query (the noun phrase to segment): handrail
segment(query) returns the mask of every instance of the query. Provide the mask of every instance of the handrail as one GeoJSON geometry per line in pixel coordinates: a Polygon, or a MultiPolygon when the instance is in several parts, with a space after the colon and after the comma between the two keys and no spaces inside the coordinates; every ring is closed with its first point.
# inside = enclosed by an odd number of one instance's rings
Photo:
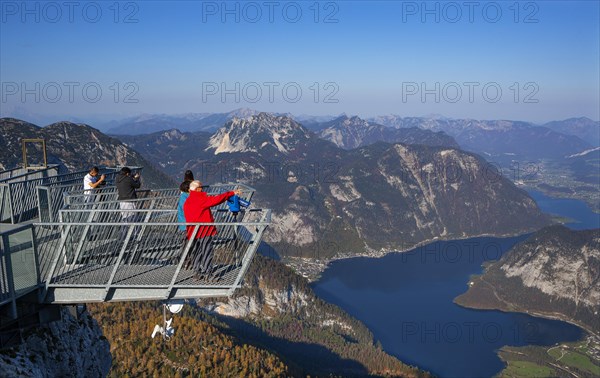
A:
{"type": "Polygon", "coordinates": [[[58,174],[59,168],[60,168],[58,164],[49,165],[45,168],[33,170],[31,171],[24,168],[16,168],[0,172],[0,176],[9,172],[18,171],[16,170],[21,170],[24,172],[14,176],[4,177],[0,179],[0,183],[5,183],[11,181],[16,181],[21,179],[26,180],[28,176],[37,176],[54,171],[58,174]]]}
{"type": "MultiPolygon", "coordinates": [[[[45,280],[48,293],[48,301],[62,303],[78,300],[82,302],[97,301],[182,298],[221,295],[230,295],[240,284],[257,249],[264,231],[269,224],[271,210],[266,209],[250,209],[240,216],[242,220],[237,222],[201,222],[197,223],[159,222],[94,222],[88,217],[87,221],[55,223],[34,222],[42,276],[45,280]],[[189,265],[199,256],[194,243],[210,243],[214,255],[213,276],[197,276],[197,271],[189,265]],[[194,234],[213,226],[218,233],[208,239],[185,238],[186,232],[178,230],[181,225],[191,227],[194,234]]],[[[139,214],[174,215],[177,210],[171,209],[137,210],[139,214]]],[[[60,211],[93,215],[94,211],[82,209],[60,211]]],[[[112,209],[99,212],[116,214],[121,210],[112,209]]]]}
{"type": "MultiPolygon", "coordinates": [[[[31,229],[31,240],[27,242],[27,252],[31,249],[36,272],[32,286],[37,289],[43,281],[42,301],[49,303],[82,303],[98,301],[186,298],[229,295],[239,286],[257,249],[264,231],[270,223],[271,211],[267,209],[251,208],[243,210],[235,217],[228,211],[225,203],[213,208],[216,222],[177,222],[177,202],[180,197],[179,189],[139,190],[140,198],[133,200],[139,209],[120,209],[115,187],[94,190],[91,196],[78,189],[85,171],[71,173],[22,181],[0,182],[0,190],[6,190],[7,202],[13,222],[30,218],[34,211],[40,213],[40,221],[12,229],[10,233],[31,229]],[[213,270],[199,276],[200,260],[213,270]],[[30,192],[37,193],[37,206],[29,197],[30,192]],[[205,260],[208,255],[215,259],[210,265],[205,260]],[[188,230],[194,235],[187,240],[188,230]],[[202,232],[199,239],[194,236],[202,232]]],[[[6,260],[12,251],[1,250],[0,255],[0,305],[11,303],[16,315],[14,281],[8,282],[14,276],[11,270],[13,262],[6,260]]],[[[209,195],[241,187],[244,199],[251,200],[255,189],[243,184],[218,184],[204,187],[209,195]]],[[[6,247],[9,234],[5,233],[1,235],[0,246],[6,247]]]]}
{"type": "Polygon", "coordinates": [[[108,222],[104,223],[92,222],[74,222],[52,223],[34,223],[35,226],[47,227],[51,227],[59,225],[84,226],[89,225],[116,226],[130,225],[137,226],[149,225],[156,226],[178,226],[182,225],[189,226],[229,226],[233,224],[236,225],[267,225],[270,223],[266,220],[262,221],[248,222],[220,222],[188,223],[180,222],[182,223],[168,222],[154,222],[150,223],[140,222],[108,222]]]}
{"type": "MultiPolygon", "coordinates": [[[[65,206],[64,194],[77,188],[81,188],[83,184],[81,177],[77,177],[77,178],[44,185],[37,187],[37,193],[39,213],[40,220],[46,222],[52,222],[57,220],[59,209],[65,206]]],[[[106,182],[110,183],[118,173],[115,169],[109,168],[101,168],[100,173],[106,175],[106,182]]]]}
{"type": "MultiPolygon", "coordinates": [[[[52,186],[75,182],[82,179],[88,171],[74,172],[30,179],[17,180],[17,177],[0,183],[0,192],[2,199],[0,211],[1,221],[9,219],[14,224],[35,218],[39,213],[37,196],[38,192],[37,187],[44,186],[52,186]]],[[[116,172],[117,168],[111,167],[106,167],[101,169],[108,172],[116,172]]],[[[21,177],[29,175],[27,174],[21,177]]]]}

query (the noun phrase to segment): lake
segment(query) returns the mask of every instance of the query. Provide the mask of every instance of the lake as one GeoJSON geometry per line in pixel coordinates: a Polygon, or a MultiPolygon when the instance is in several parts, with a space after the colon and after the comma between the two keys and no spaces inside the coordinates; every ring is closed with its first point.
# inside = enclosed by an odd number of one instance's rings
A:
{"type": "MultiPolygon", "coordinates": [[[[565,322],[538,318],[524,314],[466,309],[453,303],[453,299],[466,291],[470,275],[482,273],[482,262],[497,259],[516,243],[527,237],[524,235],[510,238],[482,237],[456,241],[435,242],[408,252],[390,254],[382,258],[354,258],[333,262],[313,286],[316,293],[326,301],[336,304],[367,325],[386,351],[403,361],[443,377],[491,377],[505,366],[495,352],[504,345],[552,345],[558,342],[579,340],[584,334],[579,328],[565,322]]],[[[543,211],[577,220],[568,227],[581,229],[598,227],[599,218],[583,201],[549,198],[538,192],[531,192],[543,211]]]]}
{"type": "Polygon", "coordinates": [[[573,222],[564,224],[569,228],[578,230],[585,229],[600,228],[600,214],[594,213],[586,203],[580,200],[559,198],[553,198],[546,196],[540,192],[531,190],[527,193],[535,200],[542,211],[550,214],[562,216],[574,220],[573,222]]]}

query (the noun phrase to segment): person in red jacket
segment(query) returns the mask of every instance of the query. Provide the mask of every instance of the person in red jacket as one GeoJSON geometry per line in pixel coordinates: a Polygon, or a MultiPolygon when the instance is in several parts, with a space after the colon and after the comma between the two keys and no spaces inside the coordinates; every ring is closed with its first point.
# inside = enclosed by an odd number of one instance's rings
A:
{"type": "MultiPolygon", "coordinates": [[[[212,207],[222,203],[232,196],[241,194],[240,190],[226,192],[218,195],[209,195],[202,190],[202,184],[196,180],[190,183],[189,196],[183,206],[185,219],[187,223],[213,223],[214,219],[210,209],[212,207]]],[[[202,275],[211,273],[213,254],[212,239],[217,233],[215,226],[199,226],[194,237],[194,232],[197,226],[191,225],[187,227],[187,239],[195,238],[188,254],[188,261],[191,262],[192,268],[202,275]]]]}

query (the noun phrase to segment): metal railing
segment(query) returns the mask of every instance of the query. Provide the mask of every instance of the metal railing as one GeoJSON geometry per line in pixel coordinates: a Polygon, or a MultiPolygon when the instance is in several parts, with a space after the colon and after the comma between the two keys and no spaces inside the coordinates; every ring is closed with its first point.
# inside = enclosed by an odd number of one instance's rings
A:
{"type": "Polygon", "coordinates": [[[20,297],[25,295],[37,289],[40,284],[40,275],[33,234],[33,228],[30,224],[0,233],[0,307],[7,305],[11,306],[9,312],[11,319],[17,318],[17,309],[16,300],[20,297]]]}
{"type": "Polygon", "coordinates": [[[56,303],[183,298],[231,295],[240,284],[261,240],[263,232],[270,222],[270,210],[254,209],[239,213],[236,222],[186,223],[194,235],[189,241],[178,227],[176,210],[127,210],[129,222],[123,222],[123,212],[119,210],[96,210],[74,209],[61,211],[62,223],[35,223],[35,239],[40,262],[40,270],[48,292],[47,301],[56,303]],[[192,262],[208,258],[212,255],[211,272],[201,275],[192,262]],[[196,240],[195,236],[203,236],[214,227],[217,235],[196,240]],[[88,221],[79,221],[87,217],[88,221]]]}
{"type": "MultiPolygon", "coordinates": [[[[78,182],[83,186],[83,178],[89,171],[79,171],[70,173],[43,177],[38,177],[32,176],[34,172],[19,176],[13,178],[0,183],[0,194],[2,194],[2,209],[0,221],[4,222],[8,220],[14,224],[33,219],[37,217],[39,213],[39,208],[38,193],[37,186],[50,187],[75,184],[78,182]]],[[[41,202],[47,212],[50,212],[48,198],[43,198],[41,202]]],[[[121,167],[112,167],[102,169],[106,172],[116,172],[121,167]]]]}
{"type": "Polygon", "coordinates": [[[24,168],[20,167],[19,168],[15,168],[7,170],[1,171],[0,172],[0,182],[10,179],[13,177],[21,175],[28,172],[28,170],[24,168]]]}
{"type": "Polygon", "coordinates": [[[117,187],[108,185],[107,186],[95,189],[91,191],[86,192],[82,189],[77,189],[67,192],[63,194],[63,201],[65,208],[68,208],[75,205],[79,205],[89,203],[95,203],[109,201],[113,201],[117,199],[117,187]]]}
{"type": "MultiPolygon", "coordinates": [[[[163,189],[159,190],[141,190],[137,191],[137,199],[130,200],[126,201],[135,203],[137,208],[142,209],[157,208],[176,209],[178,199],[180,192],[178,189],[163,189]]],[[[65,209],[89,209],[104,210],[119,209],[121,201],[117,200],[118,194],[116,190],[105,193],[100,193],[99,195],[91,197],[85,195],[67,196],[65,199],[66,204],[65,209]]]]}
{"type": "MultiPolygon", "coordinates": [[[[112,202],[113,208],[118,208],[116,187],[112,192],[103,192],[99,193],[95,196],[90,197],[85,195],[82,191],[73,191],[65,194],[64,199],[65,205],[70,208],[74,208],[93,203],[103,202],[104,203],[112,202]]],[[[244,192],[242,198],[250,201],[255,191],[255,189],[243,184],[218,184],[214,185],[204,186],[203,189],[207,194],[212,195],[221,193],[239,188],[244,192]]],[[[153,197],[175,197],[179,198],[180,193],[179,189],[174,188],[172,189],[144,190],[144,189],[136,191],[139,200],[153,197]]]]}
{"type": "MultiPolygon", "coordinates": [[[[0,256],[0,306],[12,306],[11,312],[16,314],[15,301],[21,294],[39,288],[41,282],[44,289],[42,302],[51,303],[80,303],[100,301],[119,301],[224,296],[231,295],[239,286],[260,243],[264,231],[272,219],[270,210],[247,209],[234,216],[227,208],[225,203],[213,208],[215,223],[178,223],[176,208],[180,193],[178,189],[140,191],[133,210],[120,211],[115,188],[110,187],[97,190],[90,196],[84,195],[82,190],[64,192],[66,207],[58,210],[58,222],[38,222],[3,233],[0,256]],[[193,235],[187,239],[187,232],[178,228],[184,224],[193,235]],[[200,266],[211,268],[206,272],[199,272],[200,266]]],[[[213,194],[240,188],[245,192],[242,197],[250,201],[255,190],[245,185],[228,184],[205,187],[206,192],[213,194]]]]}
{"type": "MultiPolygon", "coordinates": [[[[117,194],[116,189],[105,188],[108,190],[86,196],[82,192],[72,192],[65,195],[64,199],[65,205],[65,209],[91,209],[102,210],[119,209],[119,205],[121,201],[117,201],[117,194]]],[[[176,209],[180,194],[179,189],[162,189],[158,190],[137,190],[138,199],[129,201],[135,203],[137,209],[176,209]]],[[[212,195],[234,190],[240,188],[243,192],[241,198],[247,201],[251,201],[256,189],[243,184],[218,184],[202,187],[207,194],[212,195]]],[[[216,214],[215,221],[222,221],[223,213],[216,214]]],[[[224,209],[228,206],[224,203],[213,209],[224,209]]]]}
{"type": "Polygon", "coordinates": [[[0,182],[18,181],[34,179],[56,175],[59,173],[59,165],[55,164],[50,164],[46,168],[34,169],[36,170],[31,169],[17,168],[6,170],[0,172],[0,182]]]}
{"type": "Polygon", "coordinates": [[[50,177],[55,177],[58,173],[59,169],[58,165],[51,165],[46,168],[33,171],[27,171],[21,168],[0,172],[2,179],[0,179],[0,221],[11,220],[14,224],[14,213],[13,208],[18,207],[18,205],[13,205],[13,197],[19,193],[13,183],[20,182],[25,182],[29,180],[38,180],[50,177]]]}
{"type": "Polygon", "coordinates": [[[8,214],[3,214],[1,221],[5,221],[9,219],[14,224],[35,218],[38,214],[37,202],[37,192],[36,187],[40,186],[44,186],[66,182],[76,179],[82,180],[87,171],[76,172],[46,177],[42,177],[31,179],[13,181],[3,182],[0,185],[4,187],[4,198],[7,198],[10,210],[8,214]]]}
{"type": "MultiPolygon", "coordinates": [[[[37,194],[40,222],[54,222],[58,221],[58,211],[65,206],[65,201],[63,197],[68,193],[79,191],[84,195],[83,184],[83,176],[37,187],[37,194]]],[[[106,177],[106,185],[112,185],[119,172],[116,168],[100,168],[100,175],[104,174],[106,177]]],[[[88,201],[91,192],[99,194],[105,192],[102,187],[90,191],[86,194],[88,201]]],[[[142,169],[136,167],[138,170],[142,169]]]]}

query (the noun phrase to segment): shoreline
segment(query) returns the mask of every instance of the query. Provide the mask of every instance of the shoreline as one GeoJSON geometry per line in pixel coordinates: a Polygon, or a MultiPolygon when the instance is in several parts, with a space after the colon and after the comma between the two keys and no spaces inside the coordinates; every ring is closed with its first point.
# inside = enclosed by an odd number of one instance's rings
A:
{"type": "Polygon", "coordinates": [[[495,289],[491,284],[484,280],[482,275],[478,275],[477,279],[484,281],[497,299],[506,306],[505,308],[495,305],[488,307],[480,306],[464,303],[464,298],[463,301],[457,299],[468,295],[470,288],[464,293],[461,294],[453,299],[453,303],[464,308],[482,311],[500,311],[504,313],[517,313],[526,314],[530,316],[535,317],[552,320],[557,320],[565,322],[575,326],[581,329],[588,334],[600,338],[600,331],[599,333],[589,328],[589,326],[580,323],[561,314],[540,312],[532,311],[524,309],[519,305],[500,297],[495,289]],[[512,306],[512,309],[507,308],[512,306]]]}
{"type": "Polygon", "coordinates": [[[527,192],[531,197],[530,191],[535,191],[539,192],[545,196],[550,198],[557,199],[568,199],[581,201],[587,205],[594,214],[600,215],[600,205],[587,197],[583,196],[579,196],[567,193],[555,192],[542,188],[536,186],[522,185],[518,185],[515,183],[516,186],[521,188],[527,191],[527,192]]]}
{"type": "Polygon", "coordinates": [[[321,277],[322,273],[328,268],[330,263],[337,261],[363,257],[370,258],[381,258],[395,253],[399,254],[409,252],[416,249],[435,242],[462,241],[475,238],[489,237],[492,238],[511,238],[533,233],[540,229],[530,229],[518,233],[500,234],[494,234],[490,233],[454,238],[445,238],[435,237],[431,239],[424,240],[410,247],[399,250],[376,250],[366,247],[366,251],[357,253],[348,252],[334,255],[333,257],[326,259],[316,259],[308,257],[302,257],[282,256],[281,261],[286,265],[305,278],[311,283],[318,281],[321,277]]]}
{"type": "MultiPolygon", "coordinates": [[[[459,302],[455,299],[467,294],[464,293],[454,298],[453,303],[461,307],[478,311],[499,311],[505,313],[510,313],[525,314],[529,316],[545,319],[561,321],[577,327],[582,331],[582,336],[575,342],[580,342],[590,338],[594,338],[600,341],[600,334],[593,331],[583,324],[581,324],[574,320],[567,318],[561,314],[540,312],[524,310],[519,306],[498,297],[496,291],[492,290],[495,296],[503,303],[514,308],[511,310],[501,308],[497,306],[492,306],[492,308],[479,307],[475,305],[467,305],[459,302]]],[[[504,363],[504,368],[497,374],[499,374],[509,367],[509,361],[504,359],[501,354],[503,348],[508,347],[516,347],[518,346],[506,344],[496,351],[496,354],[500,360],[504,363]]],[[[531,346],[536,347],[547,347],[547,346],[535,343],[526,342],[523,346],[518,347],[527,347],[531,346]]]]}

